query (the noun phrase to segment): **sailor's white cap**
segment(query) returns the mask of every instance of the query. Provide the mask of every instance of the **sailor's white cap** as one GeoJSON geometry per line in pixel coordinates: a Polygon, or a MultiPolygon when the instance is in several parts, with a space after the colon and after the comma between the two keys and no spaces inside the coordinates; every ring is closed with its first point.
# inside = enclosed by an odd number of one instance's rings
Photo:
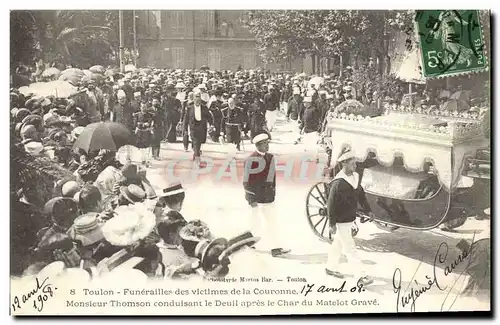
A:
{"type": "Polygon", "coordinates": [[[253,138],[253,143],[256,144],[262,141],[270,139],[269,138],[269,137],[266,133],[263,133],[259,134],[253,138]]]}
{"type": "Polygon", "coordinates": [[[339,163],[350,159],[355,158],[355,155],[352,149],[348,148],[344,148],[346,149],[343,149],[337,160],[339,163]]]}

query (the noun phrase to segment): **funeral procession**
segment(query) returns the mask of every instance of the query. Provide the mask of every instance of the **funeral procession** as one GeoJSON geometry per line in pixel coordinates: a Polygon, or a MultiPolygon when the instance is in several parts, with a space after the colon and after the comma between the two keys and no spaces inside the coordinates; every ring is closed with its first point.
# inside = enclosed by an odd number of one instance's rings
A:
{"type": "MultiPolygon", "coordinates": [[[[10,14],[10,281],[64,277],[80,283],[123,277],[127,282],[160,281],[223,283],[273,282],[298,283],[308,295],[307,283],[338,288],[341,284],[369,291],[373,298],[399,300],[399,310],[413,309],[418,295],[465,297],[478,304],[490,304],[490,62],[490,13],[479,10],[107,10],[11,10],[10,14]]],[[[266,294],[264,284],[252,295],[266,294]]]]}

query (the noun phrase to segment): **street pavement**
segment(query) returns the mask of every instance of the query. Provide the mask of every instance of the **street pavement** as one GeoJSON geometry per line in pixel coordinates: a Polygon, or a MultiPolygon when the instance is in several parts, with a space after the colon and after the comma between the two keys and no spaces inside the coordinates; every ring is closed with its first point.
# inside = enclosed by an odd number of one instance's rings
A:
{"type": "MultiPolygon", "coordinates": [[[[490,221],[469,218],[465,224],[451,232],[444,232],[438,229],[427,231],[421,231],[398,229],[392,232],[381,229],[374,223],[359,224],[360,230],[355,239],[360,255],[364,260],[364,267],[376,282],[368,288],[372,294],[381,299],[385,296],[392,301],[397,299],[394,292],[393,279],[396,268],[401,269],[403,284],[407,289],[410,283],[427,284],[426,275],[432,276],[436,272],[439,276],[439,283],[442,288],[447,287],[451,289],[452,295],[460,291],[462,280],[468,277],[458,277],[467,263],[456,263],[453,274],[444,276],[444,268],[458,258],[460,252],[455,246],[462,238],[476,241],[490,236],[490,221]],[[444,262],[433,268],[437,252],[442,243],[446,244],[449,250],[444,262]]],[[[236,275],[273,276],[278,279],[288,276],[303,277],[309,282],[321,282],[326,285],[338,283],[338,279],[325,275],[325,265],[330,245],[319,239],[312,231],[307,221],[305,210],[305,201],[308,190],[320,179],[312,177],[300,180],[296,178],[288,179],[278,175],[277,194],[275,203],[278,217],[278,226],[272,234],[262,234],[264,243],[266,236],[275,236],[281,242],[283,247],[291,249],[291,253],[274,259],[267,249],[257,246],[255,250],[244,251],[238,256],[234,256],[229,276],[236,275]]],[[[190,177],[183,178],[183,184],[186,189],[186,197],[182,213],[187,220],[198,219],[205,221],[216,236],[229,238],[250,229],[249,206],[245,200],[241,177],[237,180],[217,180],[214,175],[217,169],[227,161],[231,161],[227,154],[227,146],[208,141],[202,148],[203,156],[213,158],[214,164],[211,172],[198,179],[190,177]]],[[[154,161],[152,166],[147,170],[147,177],[158,191],[173,179],[165,172],[168,165],[175,161],[184,161],[177,171],[191,171],[192,151],[185,152],[181,143],[169,144],[162,144],[161,161],[154,161]]],[[[270,152],[276,155],[278,161],[285,162],[291,159],[300,163],[308,154],[304,152],[304,144],[293,145],[298,132],[281,116],[278,120],[276,128],[272,133],[273,138],[270,144],[270,152]]],[[[426,310],[440,308],[440,304],[434,303],[437,299],[441,301],[448,291],[443,291],[433,288],[427,295],[436,299],[426,299],[428,307],[419,300],[419,308],[426,310]]],[[[242,161],[255,149],[249,140],[244,140],[244,152],[235,154],[236,164],[241,176],[242,161]]],[[[464,307],[474,303],[474,309],[487,308],[489,301],[474,298],[460,298],[464,307]]],[[[326,159],[326,155],[322,150],[321,159],[326,159]]],[[[354,278],[348,276],[346,280],[353,282],[354,278]]],[[[459,308],[460,303],[456,302],[454,308],[459,308]]]]}

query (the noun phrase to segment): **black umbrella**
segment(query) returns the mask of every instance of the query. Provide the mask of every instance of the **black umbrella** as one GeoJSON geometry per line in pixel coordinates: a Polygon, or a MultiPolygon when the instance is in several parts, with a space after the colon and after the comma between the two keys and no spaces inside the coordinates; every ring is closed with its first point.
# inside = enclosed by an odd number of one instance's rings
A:
{"type": "Polygon", "coordinates": [[[93,123],[86,126],[74,144],[74,147],[80,148],[88,153],[104,149],[113,151],[117,151],[122,146],[131,144],[135,144],[135,139],[134,137],[127,127],[122,124],[113,122],[100,122],[96,123],[93,123]]]}

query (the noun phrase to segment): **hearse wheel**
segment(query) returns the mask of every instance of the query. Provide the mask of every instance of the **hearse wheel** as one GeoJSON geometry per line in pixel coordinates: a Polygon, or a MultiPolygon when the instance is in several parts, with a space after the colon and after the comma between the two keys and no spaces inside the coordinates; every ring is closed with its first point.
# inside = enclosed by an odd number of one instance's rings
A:
{"type": "Polygon", "coordinates": [[[308,221],[308,223],[315,234],[322,240],[327,242],[331,242],[331,238],[329,228],[329,223],[327,209],[327,203],[329,192],[329,184],[325,182],[319,182],[313,186],[309,191],[306,198],[306,214],[308,221]]]}

